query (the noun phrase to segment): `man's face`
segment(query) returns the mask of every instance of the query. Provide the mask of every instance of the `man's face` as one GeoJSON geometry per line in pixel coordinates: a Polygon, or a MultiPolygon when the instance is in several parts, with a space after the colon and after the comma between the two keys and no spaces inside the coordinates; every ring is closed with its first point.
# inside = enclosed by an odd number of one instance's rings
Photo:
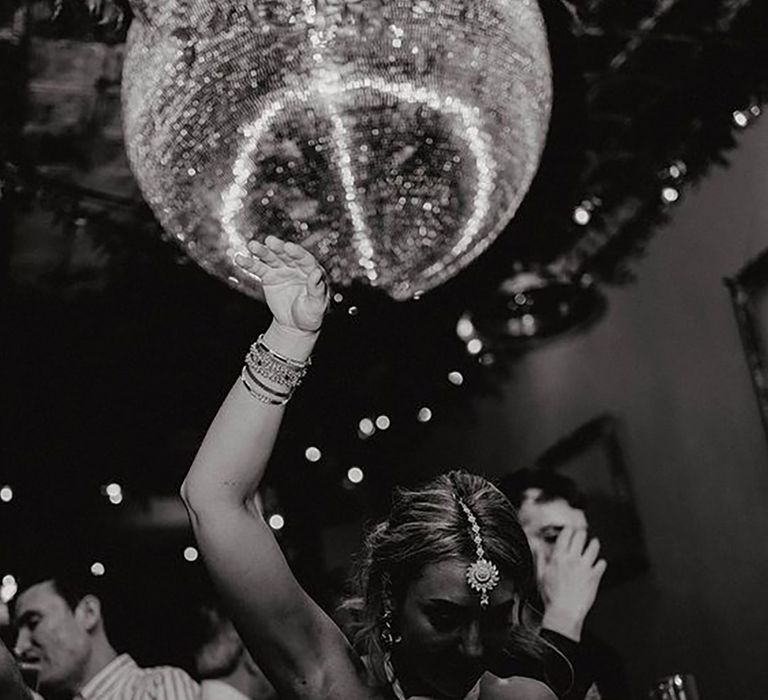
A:
{"type": "Polygon", "coordinates": [[[534,554],[539,553],[548,561],[550,557],[559,532],[565,527],[571,527],[574,531],[581,530],[586,530],[588,526],[584,512],[571,506],[563,498],[539,503],[537,499],[541,494],[540,489],[526,489],[523,501],[518,512],[519,519],[534,554]]]}
{"type": "Polygon", "coordinates": [[[23,592],[16,601],[14,618],[18,634],[15,652],[20,661],[37,667],[40,687],[60,691],[76,691],[82,682],[91,647],[91,638],[85,628],[81,604],[74,612],[57,592],[52,581],[46,581],[32,586],[23,592]]]}

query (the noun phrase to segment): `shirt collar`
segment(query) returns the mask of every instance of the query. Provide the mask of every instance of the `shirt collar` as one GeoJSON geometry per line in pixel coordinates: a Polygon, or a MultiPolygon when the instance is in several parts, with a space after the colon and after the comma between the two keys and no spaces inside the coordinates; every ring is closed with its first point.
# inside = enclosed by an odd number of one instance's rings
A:
{"type": "Polygon", "coordinates": [[[79,700],[96,700],[102,697],[123,678],[135,671],[138,667],[135,661],[127,654],[120,654],[89,680],[78,692],[75,697],[79,700]]]}

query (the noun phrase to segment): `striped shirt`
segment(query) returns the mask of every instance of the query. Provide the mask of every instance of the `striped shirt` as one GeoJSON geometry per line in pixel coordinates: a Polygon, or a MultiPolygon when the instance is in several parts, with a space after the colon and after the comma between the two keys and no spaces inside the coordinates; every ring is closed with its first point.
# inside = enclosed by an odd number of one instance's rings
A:
{"type": "Polygon", "coordinates": [[[167,666],[148,668],[140,668],[128,654],[121,654],[89,680],[75,696],[75,700],[200,700],[200,687],[186,672],[179,668],[167,666]]]}

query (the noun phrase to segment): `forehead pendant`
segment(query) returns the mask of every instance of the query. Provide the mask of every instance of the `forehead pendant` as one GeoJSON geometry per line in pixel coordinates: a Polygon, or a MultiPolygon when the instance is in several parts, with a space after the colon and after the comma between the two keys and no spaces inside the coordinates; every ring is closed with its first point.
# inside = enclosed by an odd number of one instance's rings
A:
{"type": "Polygon", "coordinates": [[[465,514],[469,523],[471,536],[475,545],[477,560],[467,567],[466,574],[468,586],[480,594],[480,603],[483,608],[488,607],[490,600],[488,595],[497,585],[500,578],[498,569],[494,563],[486,559],[479,524],[475,516],[462,499],[457,496],[458,503],[465,514]]]}

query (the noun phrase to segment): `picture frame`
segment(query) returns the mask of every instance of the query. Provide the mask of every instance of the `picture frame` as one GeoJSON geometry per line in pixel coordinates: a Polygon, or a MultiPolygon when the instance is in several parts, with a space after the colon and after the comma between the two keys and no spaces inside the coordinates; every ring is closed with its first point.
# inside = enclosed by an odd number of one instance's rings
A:
{"type": "Polygon", "coordinates": [[[724,282],[729,291],[742,344],[751,378],[766,439],[768,439],[768,356],[765,351],[768,346],[768,249],[756,257],[733,276],[724,278],[724,282]]]}
{"type": "Polygon", "coordinates": [[[619,421],[611,413],[602,413],[584,423],[546,449],[535,461],[534,468],[538,470],[556,472],[573,480],[584,501],[584,508],[589,524],[590,536],[597,536],[601,545],[601,555],[609,564],[603,583],[607,585],[617,584],[641,576],[649,569],[649,559],[641,522],[634,498],[627,461],[621,439],[619,421]]]}

